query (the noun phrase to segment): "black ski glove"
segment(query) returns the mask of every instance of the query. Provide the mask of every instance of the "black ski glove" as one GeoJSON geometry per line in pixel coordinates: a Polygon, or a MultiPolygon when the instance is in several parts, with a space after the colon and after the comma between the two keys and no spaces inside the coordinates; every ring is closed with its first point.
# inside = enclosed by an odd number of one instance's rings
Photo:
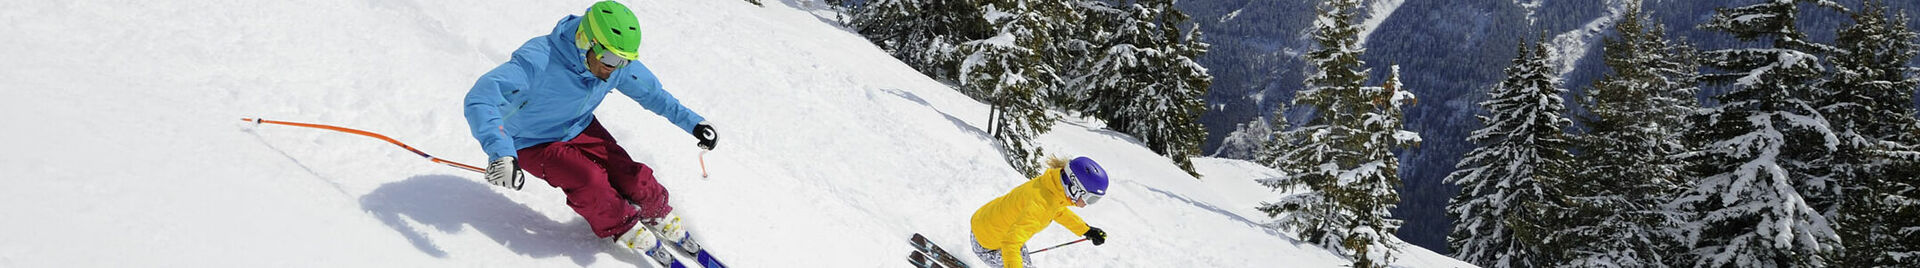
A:
{"type": "Polygon", "coordinates": [[[486,171],[485,176],[491,184],[500,186],[515,190],[521,190],[523,185],[525,174],[518,165],[515,157],[508,156],[498,158],[490,163],[486,171]]]}
{"type": "Polygon", "coordinates": [[[717,138],[717,134],[711,125],[705,122],[697,124],[693,130],[693,134],[698,141],[697,146],[702,149],[707,150],[711,150],[716,146],[717,138]]]}
{"type": "Polygon", "coordinates": [[[1083,236],[1091,241],[1094,245],[1098,246],[1103,244],[1107,236],[1105,232],[1099,228],[1095,227],[1089,227],[1089,229],[1083,236]]]}

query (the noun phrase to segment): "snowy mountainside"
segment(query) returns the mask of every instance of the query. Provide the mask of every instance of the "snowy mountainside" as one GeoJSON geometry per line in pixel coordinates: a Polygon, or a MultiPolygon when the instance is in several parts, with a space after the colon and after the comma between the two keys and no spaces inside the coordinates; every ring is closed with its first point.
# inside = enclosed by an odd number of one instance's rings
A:
{"type": "Polygon", "coordinates": [[[1606,10],[1605,14],[1586,23],[1579,28],[1555,35],[1547,46],[1553,66],[1559,72],[1559,76],[1563,79],[1576,70],[1577,64],[1587,55],[1599,53],[1588,53],[1589,50],[1598,50],[1601,38],[1613,34],[1613,24],[1623,16],[1629,2],[1620,0],[1608,0],[1605,6],[1606,10]]]}
{"type": "MultiPolygon", "coordinates": [[[[0,11],[0,58],[10,59],[1,73],[2,132],[0,209],[10,213],[0,227],[0,267],[200,266],[343,267],[464,267],[524,266],[651,267],[649,261],[611,248],[565,205],[563,193],[535,179],[520,192],[486,185],[476,173],[435,165],[379,140],[328,131],[243,123],[241,117],[333,124],[383,133],[436,156],[470,164],[484,162],[459,107],[473,81],[528,38],[546,33],[562,16],[580,12],[592,1],[344,1],[303,2],[194,0],[125,2],[81,0],[18,3],[0,11]]],[[[714,253],[735,267],[904,267],[909,233],[924,232],[950,249],[964,252],[968,218],[975,208],[1025,180],[1005,164],[982,130],[988,108],[908,68],[819,12],[819,4],[793,0],[760,8],[741,1],[630,0],[646,33],[640,56],[681,102],[712,120],[721,135],[720,147],[703,158],[712,178],[702,179],[693,138],[625,98],[610,96],[595,114],[636,160],[649,164],[672,194],[673,204],[714,253]]],[[[1128,137],[1071,118],[1038,140],[1049,152],[1083,154],[1099,159],[1118,180],[1102,203],[1077,212],[1112,235],[1106,246],[1075,245],[1035,255],[1036,266],[1059,267],[1336,267],[1340,258],[1261,226],[1268,220],[1252,206],[1279,196],[1250,181],[1272,171],[1238,160],[1196,159],[1205,180],[1196,180],[1128,137]]],[[[1471,267],[1420,248],[1405,244],[1399,267],[1471,267]]],[[[1078,238],[1055,225],[1029,243],[1037,248],[1078,238]]]]}
{"type": "Polygon", "coordinates": [[[1383,22],[1406,1],[1404,0],[1375,0],[1367,3],[1366,8],[1366,16],[1361,23],[1361,32],[1359,40],[1359,44],[1365,44],[1374,31],[1378,29],[1383,22]]]}

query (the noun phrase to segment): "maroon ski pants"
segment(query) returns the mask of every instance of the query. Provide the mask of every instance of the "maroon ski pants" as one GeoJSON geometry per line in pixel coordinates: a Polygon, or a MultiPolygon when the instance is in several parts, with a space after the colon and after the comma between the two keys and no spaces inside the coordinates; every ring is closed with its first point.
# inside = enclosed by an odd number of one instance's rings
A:
{"type": "Polygon", "coordinates": [[[644,164],[633,161],[596,119],[582,133],[571,140],[541,144],[518,150],[520,165],[529,174],[546,180],[551,186],[562,189],[567,197],[567,204],[587,221],[598,237],[609,237],[619,235],[633,227],[640,219],[664,216],[672,209],[668,204],[668,193],[656,180],[651,169],[644,164]]]}

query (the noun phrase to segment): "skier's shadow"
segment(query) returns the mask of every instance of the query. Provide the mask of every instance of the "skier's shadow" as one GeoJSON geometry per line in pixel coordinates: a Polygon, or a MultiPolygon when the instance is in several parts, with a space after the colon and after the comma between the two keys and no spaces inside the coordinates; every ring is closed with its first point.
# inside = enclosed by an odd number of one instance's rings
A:
{"type": "Polygon", "coordinates": [[[616,251],[603,240],[593,235],[584,220],[577,218],[564,223],[553,220],[522,204],[515,202],[489,189],[489,185],[468,179],[449,175],[422,175],[382,185],[359,199],[362,208],[397,231],[423,253],[440,258],[447,258],[450,254],[434,243],[425,231],[432,230],[450,234],[464,232],[468,226],[517,254],[538,258],[568,256],[575,264],[583,266],[593,263],[597,254],[607,253],[621,261],[631,263],[651,263],[630,254],[616,251]]]}

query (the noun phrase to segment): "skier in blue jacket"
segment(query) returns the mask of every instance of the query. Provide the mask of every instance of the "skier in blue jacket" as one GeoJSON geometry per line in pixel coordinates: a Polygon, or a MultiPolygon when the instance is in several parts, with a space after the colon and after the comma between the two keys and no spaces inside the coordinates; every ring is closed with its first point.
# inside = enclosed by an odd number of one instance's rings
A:
{"type": "Polygon", "coordinates": [[[697,146],[710,151],[716,144],[717,134],[703,117],[679,103],[646,66],[637,61],[642,32],[630,9],[616,2],[604,1],[592,5],[583,16],[568,16],[560,20],[550,34],[531,39],[514,52],[510,60],[481,76],[465,97],[465,114],[474,136],[491,159],[485,175],[490,183],[519,190],[528,171],[566,193],[569,206],[588,221],[597,237],[615,237],[615,244],[653,256],[660,262],[672,258],[659,249],[663,241],[690,252],[700,251],[667,203],[667,192],[656,180],[647,165],[634,162],[598,122],[592,112],[612,90],[616,90],[695,137],[697,146]]]}

